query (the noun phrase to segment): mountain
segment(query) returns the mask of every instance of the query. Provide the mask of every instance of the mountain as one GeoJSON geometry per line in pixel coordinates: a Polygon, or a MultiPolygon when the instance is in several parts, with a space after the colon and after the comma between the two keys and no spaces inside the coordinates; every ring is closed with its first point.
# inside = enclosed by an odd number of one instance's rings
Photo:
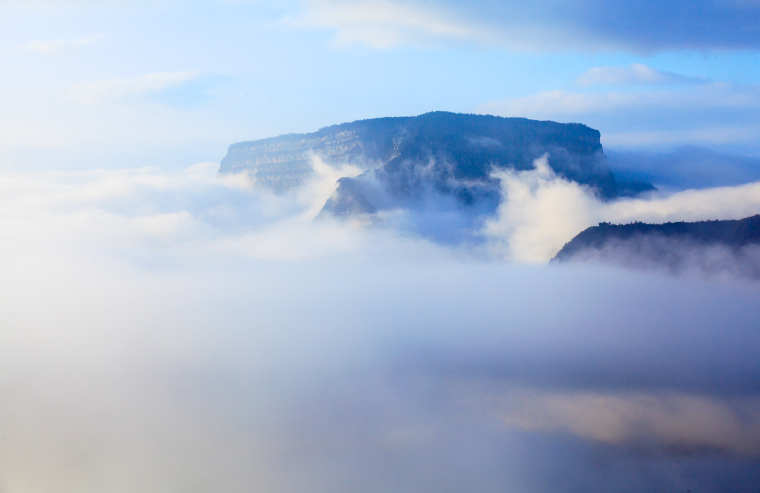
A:
{"type": "Polygon", "coordinates": [[[326,203],[322,212],[337,215],[377,212],[384,209],[429,207],[462,208],[477,212],[494,212],[500,199],[498,182],[490,176],[492,169],[531,169],[536,158],[548,153],[550,166],[561,176],[589,186],[605,199],[652,189],[648,183],[618,183],[608,167],[598,131],[581,124],[441,112],[433,112],[414,117],[397,117],[363,120],[326,127],[312,133],[286,135],[232,145],[221,164],[221,173],[250,172],[260,184],[282,192],[306,181],[312,172],[311,159],[316,156],[329,165],[353,164],[364,171],[360,176],[340,178],[337,191],[326,203]]]}
{"type": "Polygon", "coordinates": [[[760,278],[760,214],[740,220],[719,220],[695,222],[672,222],[661,224],[636,223],[621,225],[604,223],[588,228],[577,235],[558,252],[553,261],[593,261],[616,264],[630,267],[661,268],[676,272],[692,269],[713,273],[727,272],[753,278],[760,278]]]}
{"type": "Polygon", "coordinates": [[[616,177],[653,183],[666,188],[675,189],[702,188],[720,186],[732,186],[760,180],[760,157],[754,157],[728,154],[705,148],[693,146],[684,146],[664,152],[607,150],[608,163],[616,177]]]}

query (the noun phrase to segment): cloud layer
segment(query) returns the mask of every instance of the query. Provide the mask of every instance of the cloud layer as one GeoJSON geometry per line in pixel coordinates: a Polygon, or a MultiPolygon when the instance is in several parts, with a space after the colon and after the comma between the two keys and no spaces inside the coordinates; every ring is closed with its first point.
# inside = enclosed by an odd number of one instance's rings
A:
{"type": "MultiPolygon", "coordinates": [[[[244,176],[219,177],[210,162],[179,171],[140,170],[5,174],[0,177],[3,332],[0,386],[5,397],[0,416],[0,480],[6,491],[162,491],[184,489],[199,491],[430,491],[453,490],[503,491],[505,483],[531,492],[556,491],[556,477],[564,477],[568,492],[613,486],[620,491],[691,488],[713,491],[756,484],[760,418],[756,286],[733,281],[691,280],[599,269],[529,267],[438,246],[393,231],[311,219],[312,204],[325,199],[335,176],[318,171],[312,189],[290,196],[267,195],[244,176]]],[[[529,205],[536,183],[554,197],[584,192],[567,190],[540,165],[531,175],[506,176],[523,184],[529,205]]],[[[693,207],[682,197],[640,206],[638,213],[674,214],[693,207]]]]}
{"type": "Polygon", "coordinates": [[[631,50],[639,52],[670,50],[756,49],[760,47],[755,22],[760,6],[753,2],[718,1],[702,0],[697,2],[633,3],[621,0],[609,1],[585,0],[571,5],[551,0],[530,3],[485,1],[463,5],[455,2],[400,2],[395,0],[348,2],[341,0],[311,0],[304,3],[304,12],[298,16],[298,24],[333,30],[337,41],[365,43],[378,49],[411,43],[426,43],[438,41],[465,41],[500,45],[519,50],[631,50]]]}
{"type": "Polygon", "coordinates": [[[670,72],[657,70],[643,64],[636,63],[624,67],[606,66],[592,67],[579,77],[577,83],[587,86],[594,85],[640,84],[656,84],[679,83],[700,82],[700,79],[693,78],[670,72]]]}
{"type": "MultiPolygon", "coordinates": [[[[632,90],[623,88],[595,90],[550,90],[522,97],[490,102],[479,107],[478,111],[505,116],[521,116],[532,118],[582,122],[595,128],[603,129],[602,138],[606,146],[621,148],[667,148],[680,145],[729,145],[757,153],[756,141],[760,133],[760,127],[755,116],[760,102],[758,86],[704,81],[682,80],[677,83],[643,90],[632,90]]],[[[635,77],[627,68],[601,68],[581,76],[580,82],[604,81],[608,84],[624,79],[631,83],[635,77]]],[[[671,75],[671,83],[675,82],[671,75]]]]}
{"type": "Polygon", "coordinates": [[[95,43],[98,39],[98,37],[84,37],[86,38],[68,39],[42,40],[34,40],[27,42],[24,46],[27,51],[38,54],[45,55],[52,55],[67,51],[84,47],[95,43]]]}
{"type": "Polygon", "coordinates": [[[193,72],[157,72],[128,77],[103,80],[78,84],[71,91],[72,95],[78,102],[86,104],[96,103],[105,100],[119,100],[159,93],[169,88],[179,86],[198,78],[200,74],[193,72]]]}

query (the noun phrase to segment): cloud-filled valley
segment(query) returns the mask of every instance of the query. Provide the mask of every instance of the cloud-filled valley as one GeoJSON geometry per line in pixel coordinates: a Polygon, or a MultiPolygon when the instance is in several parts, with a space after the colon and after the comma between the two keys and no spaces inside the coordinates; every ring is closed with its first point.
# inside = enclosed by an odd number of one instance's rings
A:
{"type": "Polygon", "coordinates": [[[201,490],[338,491],[500,490],[508,483],[527,491],[553,491],[560,476],[569,492],[608,484],[627,492],[654,487],[720,489],[719,477],[729,472],[737,488],[755,476],[754,460],[760,452],[760,371],[750,347],[757,347],[757,284],[740,280],[679,277],[601,267],[520,264],[522,247],[560,248],[554,221],[583,226],[599,219],[741,216],[757,206],[757,184],[603,203],[584,187],[553,175],[544,158],[535,169],[503,174],[500,178],[505,197],[480,249],[437,243],[388,225],[313,217],[335,188],[335,173],[318,165],[312,180],[296,191],[278,195],[262,189],[244,175],[218,175],[216,163],[200,164],[174,173],[153,169],[4,174],[1,181],[4,256],[2,393],[11,397],[3,408],[0,482],[8,491],[61,489],[125,491],[201,490]]]}

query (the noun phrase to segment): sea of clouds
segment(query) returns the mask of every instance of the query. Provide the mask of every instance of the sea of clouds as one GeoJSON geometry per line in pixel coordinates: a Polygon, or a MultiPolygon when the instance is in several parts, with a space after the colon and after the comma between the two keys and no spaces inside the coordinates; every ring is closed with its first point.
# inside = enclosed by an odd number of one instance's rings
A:
{"type": "Polygon", "coordinates": [[[269,194],[246,175],[217,175],[217,164],[206,163],[173,172],[153,168],[0,174],[0,310],[3,322],[0,332],[0,492],[262,491],[281,492],[559,491],[752,491],[760,479],[760,348],[758,283],[740,279],[669,275],[589,265],[545,265],[572,235],[599,221],[740,218],[760,211],[760,183],[602,203],[586,188],[553,175],[544,158],[530,171],[500,173],[504,198],[497,214],[484,225],[482,244],[448,246],[387,225],[314,218],[335,188],[336,178],[353,172],[315,164],[314,180],[288,195],[269,194]]]}

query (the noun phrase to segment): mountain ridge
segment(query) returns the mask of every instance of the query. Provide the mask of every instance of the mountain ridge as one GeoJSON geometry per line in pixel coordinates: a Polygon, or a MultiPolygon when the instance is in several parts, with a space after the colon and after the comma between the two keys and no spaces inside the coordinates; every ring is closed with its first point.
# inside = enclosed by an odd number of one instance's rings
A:
{"type": "Polygon", "coordinates": [[[760,213],[743,219],[733,220],[682,221],[653,224],[638,222],[623,224],[614,224],[603,222],[582,231],[564,245],[551,262],[594,261],[633,267],[662,267],[672,271],[682,271],[692,266],[711,273],[732,269],[745,276],[760,278],[760,213]]]}

